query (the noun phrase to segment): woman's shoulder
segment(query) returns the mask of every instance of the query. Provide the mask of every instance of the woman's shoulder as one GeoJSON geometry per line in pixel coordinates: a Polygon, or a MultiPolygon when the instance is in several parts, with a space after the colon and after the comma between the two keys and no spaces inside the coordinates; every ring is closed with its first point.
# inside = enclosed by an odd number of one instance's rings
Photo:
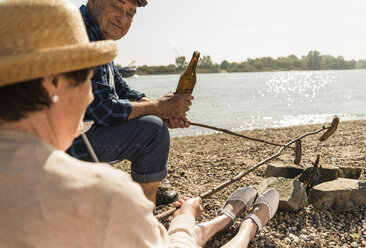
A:
{"type": "Polygon", "coordinates": [[[127,173],[118,169],[113,168],[112,166],[106,163],[95,163],[87,162],[76,159],[61,151],[54,151],[45,167],[46,170],[54,172],[68,181],[68,185],[72,187],[93,188],[110,193],[114,194],[124,195],[124,197],[131,197],[145,198],[141,187],[136,183],[132,181],[131,176],[127,173]]]}
{"type": "Polygon", "coordinates": [[[133,209],[141,214],[149,214],[153,212],[154,204],[146,198],[139,184],[133,182],[129,174],[113,167],[109,164],[85,162],[76,159],[61,151],[54,151],[48,165],[44,168],[48,171],[55,173],[62,178],[59,183],[63,190],[61,191],[67,190],[68,194],[77,195],[84,198],[85,196],[93,202],[98,202],[98,204],[110,209],[116,208],[122,212],[126,211],[129,212],[133,209]]]}

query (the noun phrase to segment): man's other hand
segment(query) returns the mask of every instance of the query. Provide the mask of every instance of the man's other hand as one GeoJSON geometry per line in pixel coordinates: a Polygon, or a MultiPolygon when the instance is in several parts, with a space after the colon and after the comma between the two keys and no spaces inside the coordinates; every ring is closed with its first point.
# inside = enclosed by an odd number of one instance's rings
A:
{"type": "Polygon", "coordinates": [[[190,120],[188,118],[184,117],[182,118],[174,118],[164,119],[164,121],[168,128],[172,129],[179,128],[189,128],[190,126],[190,120]]]}

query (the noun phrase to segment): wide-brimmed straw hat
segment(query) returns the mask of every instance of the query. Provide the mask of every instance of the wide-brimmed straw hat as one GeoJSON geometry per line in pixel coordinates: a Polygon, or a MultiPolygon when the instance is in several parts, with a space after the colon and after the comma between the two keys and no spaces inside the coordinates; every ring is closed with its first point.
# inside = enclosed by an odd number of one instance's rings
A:
{"type": "Polygon", "coordinates": [[[98,65],[106,64],[113,60],[117,54],[117,49],[115,44],[112,40],[93,42],[89,42],[85,27],[79,10],[68,0],[5,0],[0,2],[0,87],[11,84],[24,81],[81,69],[94,67],[98,65]]]}

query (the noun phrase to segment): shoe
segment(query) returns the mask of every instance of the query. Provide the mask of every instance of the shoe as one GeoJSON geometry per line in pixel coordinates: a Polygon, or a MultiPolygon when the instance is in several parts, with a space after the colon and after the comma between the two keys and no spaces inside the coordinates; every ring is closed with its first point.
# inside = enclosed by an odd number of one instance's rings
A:
{"type": "MultiPolygon", "coordinates": [[[[254,203],[254,207],[257,205],[262,204],[266,205],[268,209],[269,215],[269,219],[265,222],[267,223],[273,216],[276,212],[278,207],[279,201],[279,193],[276,189],[272,188],[266,191],[258,197],[254,203]]],[[[257,227],[257,234],[261,231],[262,227],[262,224],[258,216],[253,213],[251,213],[245,217],[243,221],[244,221],[249,218],[250,218],[256,223],[257,227]]]]}
{"type": "Polygon", "coordinates": [[[178,199],[178,194],[177,192],[172,190],[173,191],[167,191],[159,187],[156,194],[156,206],[158,206],[167,204],[172,203],[178,199]]]}
{"type": "Polygon", "coordinates": [[[224,214],[231,218],[232,220],[232,225],[235,221],[235,220],[240,214],[244,209],[246,209],[250,208],[254,201],[257,194],[257,191],[251,186],[247,186],[249,187],[243,187],[237,190],[233,193],[230,196],[227,200],[224,206],[217,211],[217,215],[224,214]],[[244,208],[237,215],[235,214],[231,211],[225,208],[229,201],[242,201],[244,204],[244,208]]]}

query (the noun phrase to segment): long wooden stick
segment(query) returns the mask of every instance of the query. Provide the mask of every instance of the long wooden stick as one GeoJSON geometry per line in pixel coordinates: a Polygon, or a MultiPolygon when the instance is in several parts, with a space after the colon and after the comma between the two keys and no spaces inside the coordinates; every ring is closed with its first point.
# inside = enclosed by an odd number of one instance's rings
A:
{"type": "Polygon", "coordinates": [[[211,126],[204,124],[197,123],[191,122],[190,125],[203,127],[206,128],[218,131],[232,135],[240,137],[254,141],[260,142],[268,144],[275,146],[283,147],[282,146],[284,145],[271,142],[255,138],[246,136],[241,134],[236,133],[229,130],[212,126],[211,126]]]}
{"type": "MultiPolygon", "coordinates": [[[[304,138],[308,136],[316,134],[325,130],[329,130],[333,128],[334,127],[327,127],[323,126],[322,128],[312,132],[307,133],[294,139],[290,141],[279,149],[277,153],[270,157],[265,159],[246,171],[243,171],[231,179],[224,182],[199,196],[202,199],[208,198],[210,196],[218,192],[229,185],[240,180],[243,177],[251,172],[255,170],[262,165],[268,162],[277,157],[282,153],[284,149],[288,147],[295,142],[304,138]]],[[[165,219],[171,215],[176,211],[176,207],[169,210],[156,216],[157,220],[161,220],[165,219]]]]}

